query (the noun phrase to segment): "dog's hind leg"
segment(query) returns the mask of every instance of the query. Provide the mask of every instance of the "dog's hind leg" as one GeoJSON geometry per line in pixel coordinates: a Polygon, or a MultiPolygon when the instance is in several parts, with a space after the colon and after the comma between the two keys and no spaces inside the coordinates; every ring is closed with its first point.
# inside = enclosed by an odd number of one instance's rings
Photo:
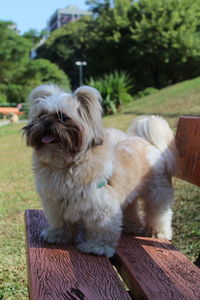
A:
{"type": "Polygon", "coordinates": [[[169,183],[164,186],[163,185],[152,188],[150,194],[144,198],[144,203],[145,223],[147,235],[156,236],[159,238],[165,238],[171,241],[172,237],[172,229],[171,225],[172,221],[172,214],[171,206],[173,203],[173,189],[169,183]]]}
{"type": "Polygon", "coordinates": [[[124,211],[123,230],[126,233],[132,233],[135,235],[143,235],[144,231],[144,226],[143,222],[142,217],[140,214],[139,208],[139,204],[138,199],[134,199],[125,209],[124,211]]]}
{"type": "Polygon", "coordinates": [[[172,239],[172,229],[171,225],[172,219],[172,211],[169,207],[163,210],[159,210],[155,211],[155,209],[148,206],[148,209],[146,206],[146,214],[145,218],[146,224],[146,234],[154,237],[163,238],[170,240],[172,239]]]}

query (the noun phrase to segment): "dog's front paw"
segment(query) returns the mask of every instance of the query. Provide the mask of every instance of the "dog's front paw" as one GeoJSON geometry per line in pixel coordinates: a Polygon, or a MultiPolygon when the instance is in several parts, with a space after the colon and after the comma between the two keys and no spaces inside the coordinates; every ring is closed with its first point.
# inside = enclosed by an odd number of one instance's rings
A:
{"type": "Polygon", "coordinates": [[[69,243],[71,238],[69,234],[63,229],[57,229],[52,227],[48,227],[48,228],[43,230],[40,235],[41,240],[42,240],[49,243],[61,244],[65,244],[69,243]]]}
{"type": "Polygon", "coordinates": [[[170,228],[162,228],[158,230],[159,229],[150,228],[146,227],[146,236],[150,236],[150,237],[163,239],[172,240],[172,229],[170,228]]]}
{"type": "Polygon", "coordinates": [[[173,240],[172,239],[172,231],[170,230],[166,230],[164,231],[165,230],[162,231],[157,233],[157,237],[161,239],[173,240]]]}
{"type": "Polygon", "coordinates": [[[85,253],[89,253],[102,256],[112,257],[114,255],[115,251],[115,249],[110,246],[106,245],[97,242],[91,241],[87,241],[89,242],[84,242],[78,245],[77,247],[79,251],[85,253]]]}

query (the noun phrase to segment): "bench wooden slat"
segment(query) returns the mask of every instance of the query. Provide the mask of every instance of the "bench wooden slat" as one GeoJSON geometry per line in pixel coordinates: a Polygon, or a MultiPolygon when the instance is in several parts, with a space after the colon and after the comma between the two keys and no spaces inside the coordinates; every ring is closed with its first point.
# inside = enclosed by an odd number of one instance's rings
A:
{"type": "Polygon", "coordinates": [[[113,299],[131,299],[129,295],[124,288],[110,262],[107,258],[94,256],[80,253],[72,246],[65,246],[51,245],[41,241],[39,237],[40,232],[47,226],[47,222],[42,211],[36,210],[26,210],[25,215],[27,242],[28,271],[30,295],[32,300],[53,300],[72,299],[76,300],[81,299],[106,300],[113,299]]]}
{"type": "Polygon", "coordinates": [[[20,115],[25,114],[18,109],[20,108],[14,107],[0,107],[0,114],[1,114],[5,115],[14,114],[20,115]]]}
{"type": "Polygon", "coordinates": [[[179,170],[177,176],[178,177],[196,185],[200,186],[200,175],[199,177],[200,171],[200,117],[180,117],[177,129],[176,136],[176,142],[178,150],[179,158],[179,170]]]}
{"type": "Polygon", "coordinates": [[[135,295],[136,299],[144,299],[169,300],[173,299],[177,300],[181,299],[190,300],[200,299],[200,270],[194,265],[168,241],[163,239],[140,237],[134,237],[131,235],[123,235],[117,250],[116,261],[118,270],[125,281],[131,292],[135,295]]]}

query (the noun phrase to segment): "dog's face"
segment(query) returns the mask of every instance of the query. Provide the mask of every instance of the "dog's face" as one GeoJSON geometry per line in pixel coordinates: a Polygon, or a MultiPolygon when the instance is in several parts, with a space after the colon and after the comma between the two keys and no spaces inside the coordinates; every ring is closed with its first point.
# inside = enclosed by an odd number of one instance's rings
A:
{"type": "Polygon", "coordinates": [[[101,106],[100,102],[101,98],[99,92],[93,88],[84,86],[76,90],[74,94],[69,94],[53,85],[44,85],[34,89],[30,95],[30,121],[23,129],[25,134],[28,146],[32,146],[36,152],[40,153],[57,152],[62,151],[71,158],[78,153],[86,150],[91,147],[102,143],[103,133],[101,117],[101,106]]]}

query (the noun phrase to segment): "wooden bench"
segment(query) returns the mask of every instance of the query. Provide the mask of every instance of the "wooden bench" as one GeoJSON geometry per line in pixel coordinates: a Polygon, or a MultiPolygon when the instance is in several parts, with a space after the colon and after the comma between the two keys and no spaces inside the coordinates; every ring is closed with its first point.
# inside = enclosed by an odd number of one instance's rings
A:
{"type": "MultiPolygon", "coordinates": [[[[41,241],[39,237],[40,232],[48,225],[42,210],[27,210],[25,214],[27,245],[27,255],[30,299],[35,300],[54,300],[58,299],[81,300],[106,300],[139,299],[160,300],[183,299],[187,300],[200,299],[200,270],[172,245],[169,241],[154,238],[138,237],[131,235],[122,235],[115,257],[110,260],[107,258],[84,254],[77,251],[73,245],[65,246],[51,245],[41,241]]],[[[180,168],[177,176],[194,184],[200,185],[200,118],[185,117],[181,117],[179,121],[176,136],[177,144],[179,151],[179,160],[180,168]]]]}
{"type": "Polygon", "coordinates": [[[23,115],[24,113],[20,111],[18,107],[0,107],[0,114],[5,115],[5,116],[13,114],[16,115],[23,115]]]}
{"type": "Polygon", "coordinates": [[[0,107],[0,115],[3,115],[3,117],[9,117],[10,122],[13,123],[17,123],[19,120],[19,116],[24,114],[24,112],[20,111],[21,104],[20,106],[20,104],[16,107],[0,107]]]}

